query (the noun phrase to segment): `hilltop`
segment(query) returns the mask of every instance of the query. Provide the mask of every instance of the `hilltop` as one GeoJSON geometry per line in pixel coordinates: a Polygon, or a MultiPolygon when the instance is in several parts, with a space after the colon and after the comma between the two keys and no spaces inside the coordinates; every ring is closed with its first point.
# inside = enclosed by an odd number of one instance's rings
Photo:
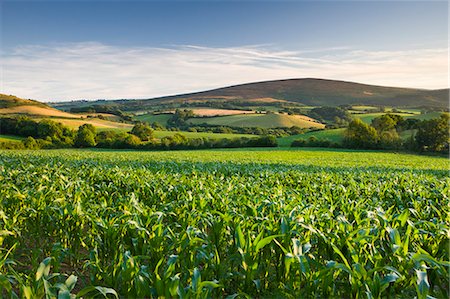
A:
{"type": "Polygon", "coordinates": [[[77,101],[62,103],[53,103],[53,106],[67,110],[75,106],[96,104],[117,106],[124,110],[131,111],[154,106],[181,103],[198,105],[202,102],[246,102],[261,103],[288,102],[310,106],[331,106],[361,104],[366,105],[384,105],[402,107],[415,107],[419,106],[440,107],[447,107],[449,99],[449,89],[443,89],[433,90],[378,86],[351,82],[323,79],[305,78],[301,79],[278,80],[250,83],[237,85],[200,92],[146,99],[114,100],[104,100],[91,102],[77,101]]]}

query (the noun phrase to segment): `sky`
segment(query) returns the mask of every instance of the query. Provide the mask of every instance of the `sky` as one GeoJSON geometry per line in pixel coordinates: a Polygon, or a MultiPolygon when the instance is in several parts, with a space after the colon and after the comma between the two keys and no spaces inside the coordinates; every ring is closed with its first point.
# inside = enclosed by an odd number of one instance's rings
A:
{"type": "Polygon", "coordinates": [[[42,1],[0,0],[1,25],[0,54],[0,92],[43,101],[61,101],[87,99],[147,98],[198,91],[251,82],[292,78],[325,78],[379,85],[433,89],[449,87],[448,19],[449,9],[447,1],[214,1],[104,1],[42,1]]]}

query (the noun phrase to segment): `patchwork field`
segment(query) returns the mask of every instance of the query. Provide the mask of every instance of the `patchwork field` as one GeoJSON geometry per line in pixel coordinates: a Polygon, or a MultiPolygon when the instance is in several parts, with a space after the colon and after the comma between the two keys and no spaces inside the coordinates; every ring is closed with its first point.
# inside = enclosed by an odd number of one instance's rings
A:
{"type": "Polygon", "coordinates": [[[26,151],[0,151],[0,222],[2,226],[0,238],[0,295],[15,293],[19,297],[34,298],[56,293],[84,297],[154,298],[158,297],[233,298],[259,297],[296,298],[306,297],[401,298],[448,298],[449,248],[448,196],[450,183],[447,158],[365,151],[311,150],[241,150],[154,152],[79,150],[26,151]]]}

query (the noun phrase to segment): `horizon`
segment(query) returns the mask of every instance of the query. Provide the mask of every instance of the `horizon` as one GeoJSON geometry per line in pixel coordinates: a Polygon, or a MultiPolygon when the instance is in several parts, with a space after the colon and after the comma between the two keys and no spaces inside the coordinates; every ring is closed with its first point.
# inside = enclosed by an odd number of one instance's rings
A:
{"type": "Polygon", "coordinates": [[[2,19],[1,25],[1,92],[45,102],[109,99],[146,99],[211,90],[231,86],[267,81],[312,78],[342,81],[381,86],[420,89],[449,89],[448,54],[448,1],[418,2],[392,2],[342,1],[300,2],[216,1],[207,4],[200,1],[138,1],[134,2],[110,1],[81,2],[63,1],[18,2],[6,0],[0,3],[2,19]]]}
{"type": "Polygon", "coordinates": [[[195,91],[189,92],[185,92],[174,94],[170,94],[156,97],[146,98],[112,98],[104,99],[106,98],[88,99],[80,99],[64,100],[55,102],[49,101],[39,101],[45,103],[55,103],[76,102],[87,101],[91,102],[98,101],[111,101],[134,100],[151,100],[170,97],[188,95],[217,90],[225,88],[236,87],[246,85],[262,83],[277,81],[302,80],[314,80],[333,81],[338,82],[358,84],[371,86],[391,88],[407,89],[418,90],[441,90],[450,89],[450,87],[438,88],[434,89],[418,88],[414,88],[398,86],[387,86],[379,85],[367,84],[363,82],[359,82],[343,80],[338,80],[327,78],[315,78],[306,77],[302,78],[291,78],[275,80],[266,80],[262,81],[246,82],[239,84],[231,85],[227,85],[222,87],[204,90],[195,91]]]}

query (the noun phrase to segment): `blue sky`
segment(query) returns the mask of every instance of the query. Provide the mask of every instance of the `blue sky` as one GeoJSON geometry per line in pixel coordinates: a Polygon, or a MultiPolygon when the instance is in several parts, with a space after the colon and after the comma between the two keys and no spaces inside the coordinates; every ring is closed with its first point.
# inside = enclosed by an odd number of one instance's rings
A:
{"type": "Polygon", "coordinates": [[[429,88],[448,87],[448,2],[429,1],[425,2],[315,1],[119,1],[5,1],[2,2],[2,42],[1,47],[2,63],[2,92],[43,100],[66,100],[84,98],[142,98],[194,91],[254,81],[289,78],[320,77],[384,85],[429,88]]]}

